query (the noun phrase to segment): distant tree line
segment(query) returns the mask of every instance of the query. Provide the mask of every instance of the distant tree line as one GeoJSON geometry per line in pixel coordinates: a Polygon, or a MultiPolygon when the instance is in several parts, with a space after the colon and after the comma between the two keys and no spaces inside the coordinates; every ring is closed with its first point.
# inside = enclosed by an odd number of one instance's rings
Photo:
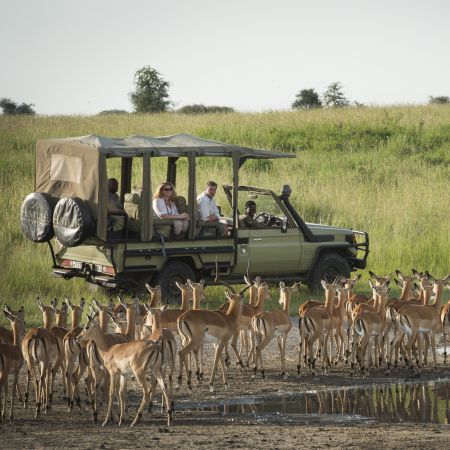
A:
{"type": "MultiPolygon", "coordinates": [[[[302,109],[307,110],[325,107],[331,108],[330,107],[336,108],[349,106],[351,102],[345,96],[342,84],[339,82],[334,82],[329,85],[321,98],[319,95],[314,89],[304,89],[299,92],[291,106],[294,109],[302,109]]],[[[363,106],[363,105],[356,102],[357,106],[363,106]]]]}
{"type": "Polygon", "coordinates": [[[20,104],[20,105],[8,98],[0,98],[0,107],[2,108],[3,114],[8,115],[34,115],[36,114],[33,108],[34,104],[28,104],[24,103],[20,104]]]}
{"type": "MultiPolygon", "coordinates": [[[[214,105],[195,104],[187,105],[175,110],[174,105],[169,96],[168,90],[171,84],[155,69],[147,65],[137,70],[134,75],[135,90],[128,94],[135,113],[157,113],[170,111],[185,114],[231,113],[236,111],[231,107],[214,105]]],[[[319,95],[314,88],[302,89],[296,95],[294,101],[291,105],[292,109],[310,110],[320,108],[340,108],[352,105],[359,107],[365,106],[357,101],[351,102],[346,96],[341,82],[333,82],[328,86],[323,94],[319,95]]],[[[34,104],[21,103],[20,105],[8,98],[0,98],[0,105],[5,115],[32,115],[36,114],[33,108],[34,104]]],[[[429,104],[441,105],[450,103],[450,96],[429,96],[429,104]]],[[[124,110],[120,109],[103,110],[98,115],[129,114],[124,110]]]]}

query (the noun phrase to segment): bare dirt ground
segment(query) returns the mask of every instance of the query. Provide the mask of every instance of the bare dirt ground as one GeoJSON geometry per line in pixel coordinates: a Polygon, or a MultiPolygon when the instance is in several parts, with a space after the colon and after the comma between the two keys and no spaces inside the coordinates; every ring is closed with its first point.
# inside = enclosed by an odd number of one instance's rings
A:
{"type": "MultiPolygon", "coordinates": [[[[298,380],[296,375],[298,330],[293,329],[290,334],[287,354],[288,380],[283,380],[280,375],[278,347],[272,342],[265,355],[266,367],[266,378],[262,379],[260,374],[252,381],[252,372],[235,367],[233,357],[229,372],[229,390],[224,389],[219,371],[214,395],[209,392],[205,372],[205,380],[200,387],[194,380],[193,393],[189,394],[185,384],[175,393],[176,409],[173,423],[169,428],[158,404],[151,415],[145,413],[140,423],[133,429],[129,427],[141,396],[136,384],[131,382],[128,389],[128,410],[126,423],[119,429],[116,423],[103,427],[92,424],[90,411],[87,407],[67,413],[59,376],[57,380],[53,407],[48,413],[35,420],[33,403],[26,409],[16,408],[14,422],[0,424],[0,448],[155,448],[235,448],[368,448],[447,448],[450,437],[450,426],[442,424],[414,424],[410,423],[390,424],[372,420],[355,420],[339,421],[329,417],[324,421],[312,421],[273,416],[263,419],[252,413],[224,414],[223,408],[205,410],[198,406],[198,402],[211,404],[235,397],[248,398],[279,395],[284,392],[288,398],[307,391],[324,392],[333,388],[345,386],[361,386],[391,382],[402,383],[412,380],[410,372],[404,367],[386,378],[382,369],[373,369],[369,378],[349,377],[349,368],[339,365],[326,374],[320,374],[314,378],[305,371],[298,380]],[[189,407],[195,403],[198,407],[189,407]]],[[[450,368],[443,365],[441,357],[437,369],[430,367],[423,369],[420,380],[432,380],[450,378],[450,368]]],[[[211,361],[211,352],[207,350],[205,358],[206,367],[208,371],[211,361]]],[[[104,414],[103,406],[98,417],[101,424],[104,414]]]]}

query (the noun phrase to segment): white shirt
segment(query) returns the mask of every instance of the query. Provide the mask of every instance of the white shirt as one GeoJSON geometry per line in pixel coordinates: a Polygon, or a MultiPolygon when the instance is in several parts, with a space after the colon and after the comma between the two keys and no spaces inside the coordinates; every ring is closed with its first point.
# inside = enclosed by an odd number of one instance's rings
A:
{"type": "Polygon", "coordinates": [[[155,213],[158,217],[161,217],[161,215],[179,215],[178,209],[173,201],[170,201],[170,206],[167,206],[164,199],[162,198],[155,198],[152,203],[153,209],[155,213]]]}
{"type": "Polygon", "coordinates": [[[207,221],[210,215],[215,215],[219,220],[220,214],[215,201],[214,198],[211,198],[204,192],[197,197],[197,203],[199,207],[200,217],[201,221],[207,221]]]}

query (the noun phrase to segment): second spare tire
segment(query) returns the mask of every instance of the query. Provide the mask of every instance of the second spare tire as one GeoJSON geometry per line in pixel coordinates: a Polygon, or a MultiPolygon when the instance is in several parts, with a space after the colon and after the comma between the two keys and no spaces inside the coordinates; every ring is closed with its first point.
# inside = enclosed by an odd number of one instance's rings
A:
{"type": "Polygon", "coordinates": [[[54,206],[58,199],[53,198],[47,194],[38,192],[35,192],[28,195],[22,204],[21,208],[20,221],[22,230],[25,236],[32,241],[40,243],[49,241],[54,235],[54,231],[52,221],[54,206]]]}
{"type": "Polygon", "coordinates": [[[66,197],[60,199],[56,205],[53,214],[53,225],[56,237],[63,246],[70,247],[74,247],[79,245],[89,236],[93,234],[94,230],[94,222],[89,207],[86,202],[76,197],[66,197]]]}

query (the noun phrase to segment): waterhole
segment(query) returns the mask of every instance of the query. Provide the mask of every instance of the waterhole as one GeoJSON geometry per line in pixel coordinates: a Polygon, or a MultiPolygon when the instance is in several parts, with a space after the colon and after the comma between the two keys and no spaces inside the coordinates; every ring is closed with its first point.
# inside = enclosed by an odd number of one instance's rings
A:
{"type": "Polygon", "coordinates": [[[313,391],[301,393],[288,393],[267,397],[237,397],[219,401],[199,402],[185,402],[177,403],[177,410],[195,413],[201,412],[216,415],[254,419],[258,421],[276,421],[314,423],[333,423],[373,421],[391,423],[431,423],[450,424],[449,394],[450,390],[450,378],[436,381],[418,382],[401,382],[313,391]]]}

